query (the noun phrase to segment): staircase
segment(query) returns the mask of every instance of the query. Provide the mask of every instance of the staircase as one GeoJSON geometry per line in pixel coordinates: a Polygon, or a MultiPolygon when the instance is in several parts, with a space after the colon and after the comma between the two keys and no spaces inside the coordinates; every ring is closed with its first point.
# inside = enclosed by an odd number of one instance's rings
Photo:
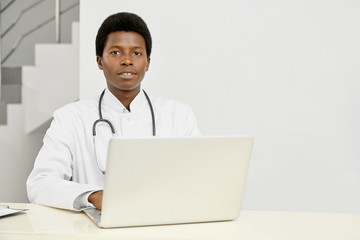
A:
{"type": "Polygon", "coordinates": [[[52,117],[52,113],[58,108],[66,104],[77,100],[79,95],[79,23],[74,23],[72,27],[72,44],[39,44],[35,46],[35,66],[22,66],[22,99],[24,106],[25,133],[31,133],[49,121],[52,117]]]}
{"type": "MultiPolygon", "coordinates": [[[[54,110],[70,102],[77,100],[79,95],[79,23],[72,23],[78,19],[78,0],[70,0],[62,1],[61,8],[58,4],[58,16],[54,17],[48,10],[54,8],[54,1],[44,0],[29,1],[24,0],[4,2],[0,1],[0,20],[9,20],[3,26],[1,40],[7,39],[6,51],[1,52],[2,56],[0,104],[0,161],[4,167],[0,167],[0,202],[27,202],[25,182],[32,168],[46,130],[49,126],[54,110]],[[58,18],[58,27],[62,26],[62,43],[50,43],[37,44],[33,47],[34,42],[61,42],[52,40],[53,25],[49,24],[55,22],[58,18]],[[16,26],[10,31],[9,22],[20,27],[22,31],[16,34],[16,26]],[[34,53],[34,57],[29,59],[22,58],[24,54],[30,55],[34,53]],[[18,45],[12,43],[18,43],[23,39],[22,44],[18,45]],[[33,23],[28,26],[26,21],[33,23]],[[71,40],[69,32],[71,25],[71,40]],[[34,52],[27,50],[34,48],[34,52]],[[4,35],[4,31],[10,34],[4,35]],[[11,52],[15,53],[9,57],[11,52]]],[[[60,0],[56,0],[59,4],[60,0]]]]}
{"type": "Polygon", "coordinates": [[[31,133],[49,121],[52,117],[52,113],[58,108],[68,103],[78,99],[79,91],[79,23],[73,23],[72,28],[72,44],[37,44],[35,47],[35,65],[12,68],[3,68],[1,72],[2,76],[0,118],[0,125],[7,125],[8,111],[9,104],[23,104],[25,133],[31,133]],[[6,80],[11,78],[11,82],[6,80]]]}
{"type": "Polygon", "coordinates": [[[2,73],[13,77],[11,83],[2,80],[2,92],[1,97],[5,100],[1,105],[1,121],[7,125],[0,125],[0,161],[4,167],[0,168],[0,202],[27,202],[25,183],[41,145],[44,134],[50,123],[54,110],[70,102],[77,100],[79,95],[79,23],[72,23],[72,44],[37,44],[35,47],[35,65],[16,68],[3,68],[2,73]],[[2,114],[6,112],[6,117],[2,114]]]}

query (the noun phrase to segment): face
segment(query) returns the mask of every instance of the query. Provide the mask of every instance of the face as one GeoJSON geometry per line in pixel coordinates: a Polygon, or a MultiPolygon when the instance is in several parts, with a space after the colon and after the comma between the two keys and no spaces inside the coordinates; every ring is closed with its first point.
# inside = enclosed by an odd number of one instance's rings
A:
{"type": "Polygon", "coordinates": [[[147,56],[146,51],[145,39],[140,34],[133,32],[117,31],[109,34],[105,45],[102,57],[97,56],[97,62],[99,67],[103,72],[106,79],[109,90],[117,97],[119,93],[126,92],[132,92],[136,95],[140,90],[140,86],[146,72],[149,68],[150,60],[147,56]]]}

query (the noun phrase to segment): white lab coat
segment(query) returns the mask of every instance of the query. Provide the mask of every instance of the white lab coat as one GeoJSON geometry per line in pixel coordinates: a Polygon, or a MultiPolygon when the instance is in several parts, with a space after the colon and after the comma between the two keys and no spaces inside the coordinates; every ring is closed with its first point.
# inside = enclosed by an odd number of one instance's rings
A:
{"type": "MultiPolygon", "coordinates": [[[[74,202],[77,197],[84,193],[103,189],[104,181],[104,176],[100,171],[96,163],[92,131],[93,123],[99,118],[98,107],[99,97],[91,99],[83,100],[66,105],[54,112],[54,118],[44,138],[42,147],[35,161],[34,167],[27,181],[27,189],[29,200],[34,203],[69,209],[74,209],[74,202]]],[[[152,121],[150,108],[142,90],[130,104],[130,113],[116,97],[107,89],[103,98],[101,110],[104,118],[110,120],[116,130],[116,136],[132,137],[152,136],[152,121]]],[[[196,119],[191,109],[188,105],[179,102],[158,97],[154,98],[150,97],[154,110],[157,136],[182,136],[199,135],[196,119]]],[[[106,152],[108,141],[112,135],[109,126],[104,123],[99,123],[96,129],[96,145],[98,160],[101,167],[106,169],[106,152]]]]}

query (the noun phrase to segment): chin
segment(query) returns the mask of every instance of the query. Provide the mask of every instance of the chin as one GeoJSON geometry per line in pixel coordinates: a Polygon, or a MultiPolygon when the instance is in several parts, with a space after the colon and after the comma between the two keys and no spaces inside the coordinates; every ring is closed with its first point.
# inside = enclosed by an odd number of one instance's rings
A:
{"type": "Polygon", "coordinates": [[[113,89],[115,91],[133,91],[140,90],[141,82],[133,82],[127,81],[129,82],[108,82],[108,87],[109,89],[113,89]]]}
{"type": "Polygon", "coordinates": [[[115,88],[122,91],[133,91],[140,90],[140,85],[136,86],[119,86],[115,88]]]}

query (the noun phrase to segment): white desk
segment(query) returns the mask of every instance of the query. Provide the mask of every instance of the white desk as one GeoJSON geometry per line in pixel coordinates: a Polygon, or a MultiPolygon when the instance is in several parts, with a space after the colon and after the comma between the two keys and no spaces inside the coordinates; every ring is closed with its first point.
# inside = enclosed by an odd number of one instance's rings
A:
{"type": "Polygon", "coordinates": [[[84,213],[80,213],[32,204],[8,203],[0,203],[7,205],[13,208],[29,208],[27,212],[0,218],[0,240],[24,239],[28,240],[57,239],[123,239],[130,240],[151,239],[168,240],[172,239],[176,240],[183,239],[211,240],[215,239],[224,240],[258,240],[262,239],[271,240],[310,240],[314,239],[319,240],[337,240],[341,239],[348,240],[360,240],[360,214],[309,213],[293,212],[242,211],[239,218],[235,221],[210,223],[186,224],[159,226],[106,229],[98,228],[84,213]]]}

